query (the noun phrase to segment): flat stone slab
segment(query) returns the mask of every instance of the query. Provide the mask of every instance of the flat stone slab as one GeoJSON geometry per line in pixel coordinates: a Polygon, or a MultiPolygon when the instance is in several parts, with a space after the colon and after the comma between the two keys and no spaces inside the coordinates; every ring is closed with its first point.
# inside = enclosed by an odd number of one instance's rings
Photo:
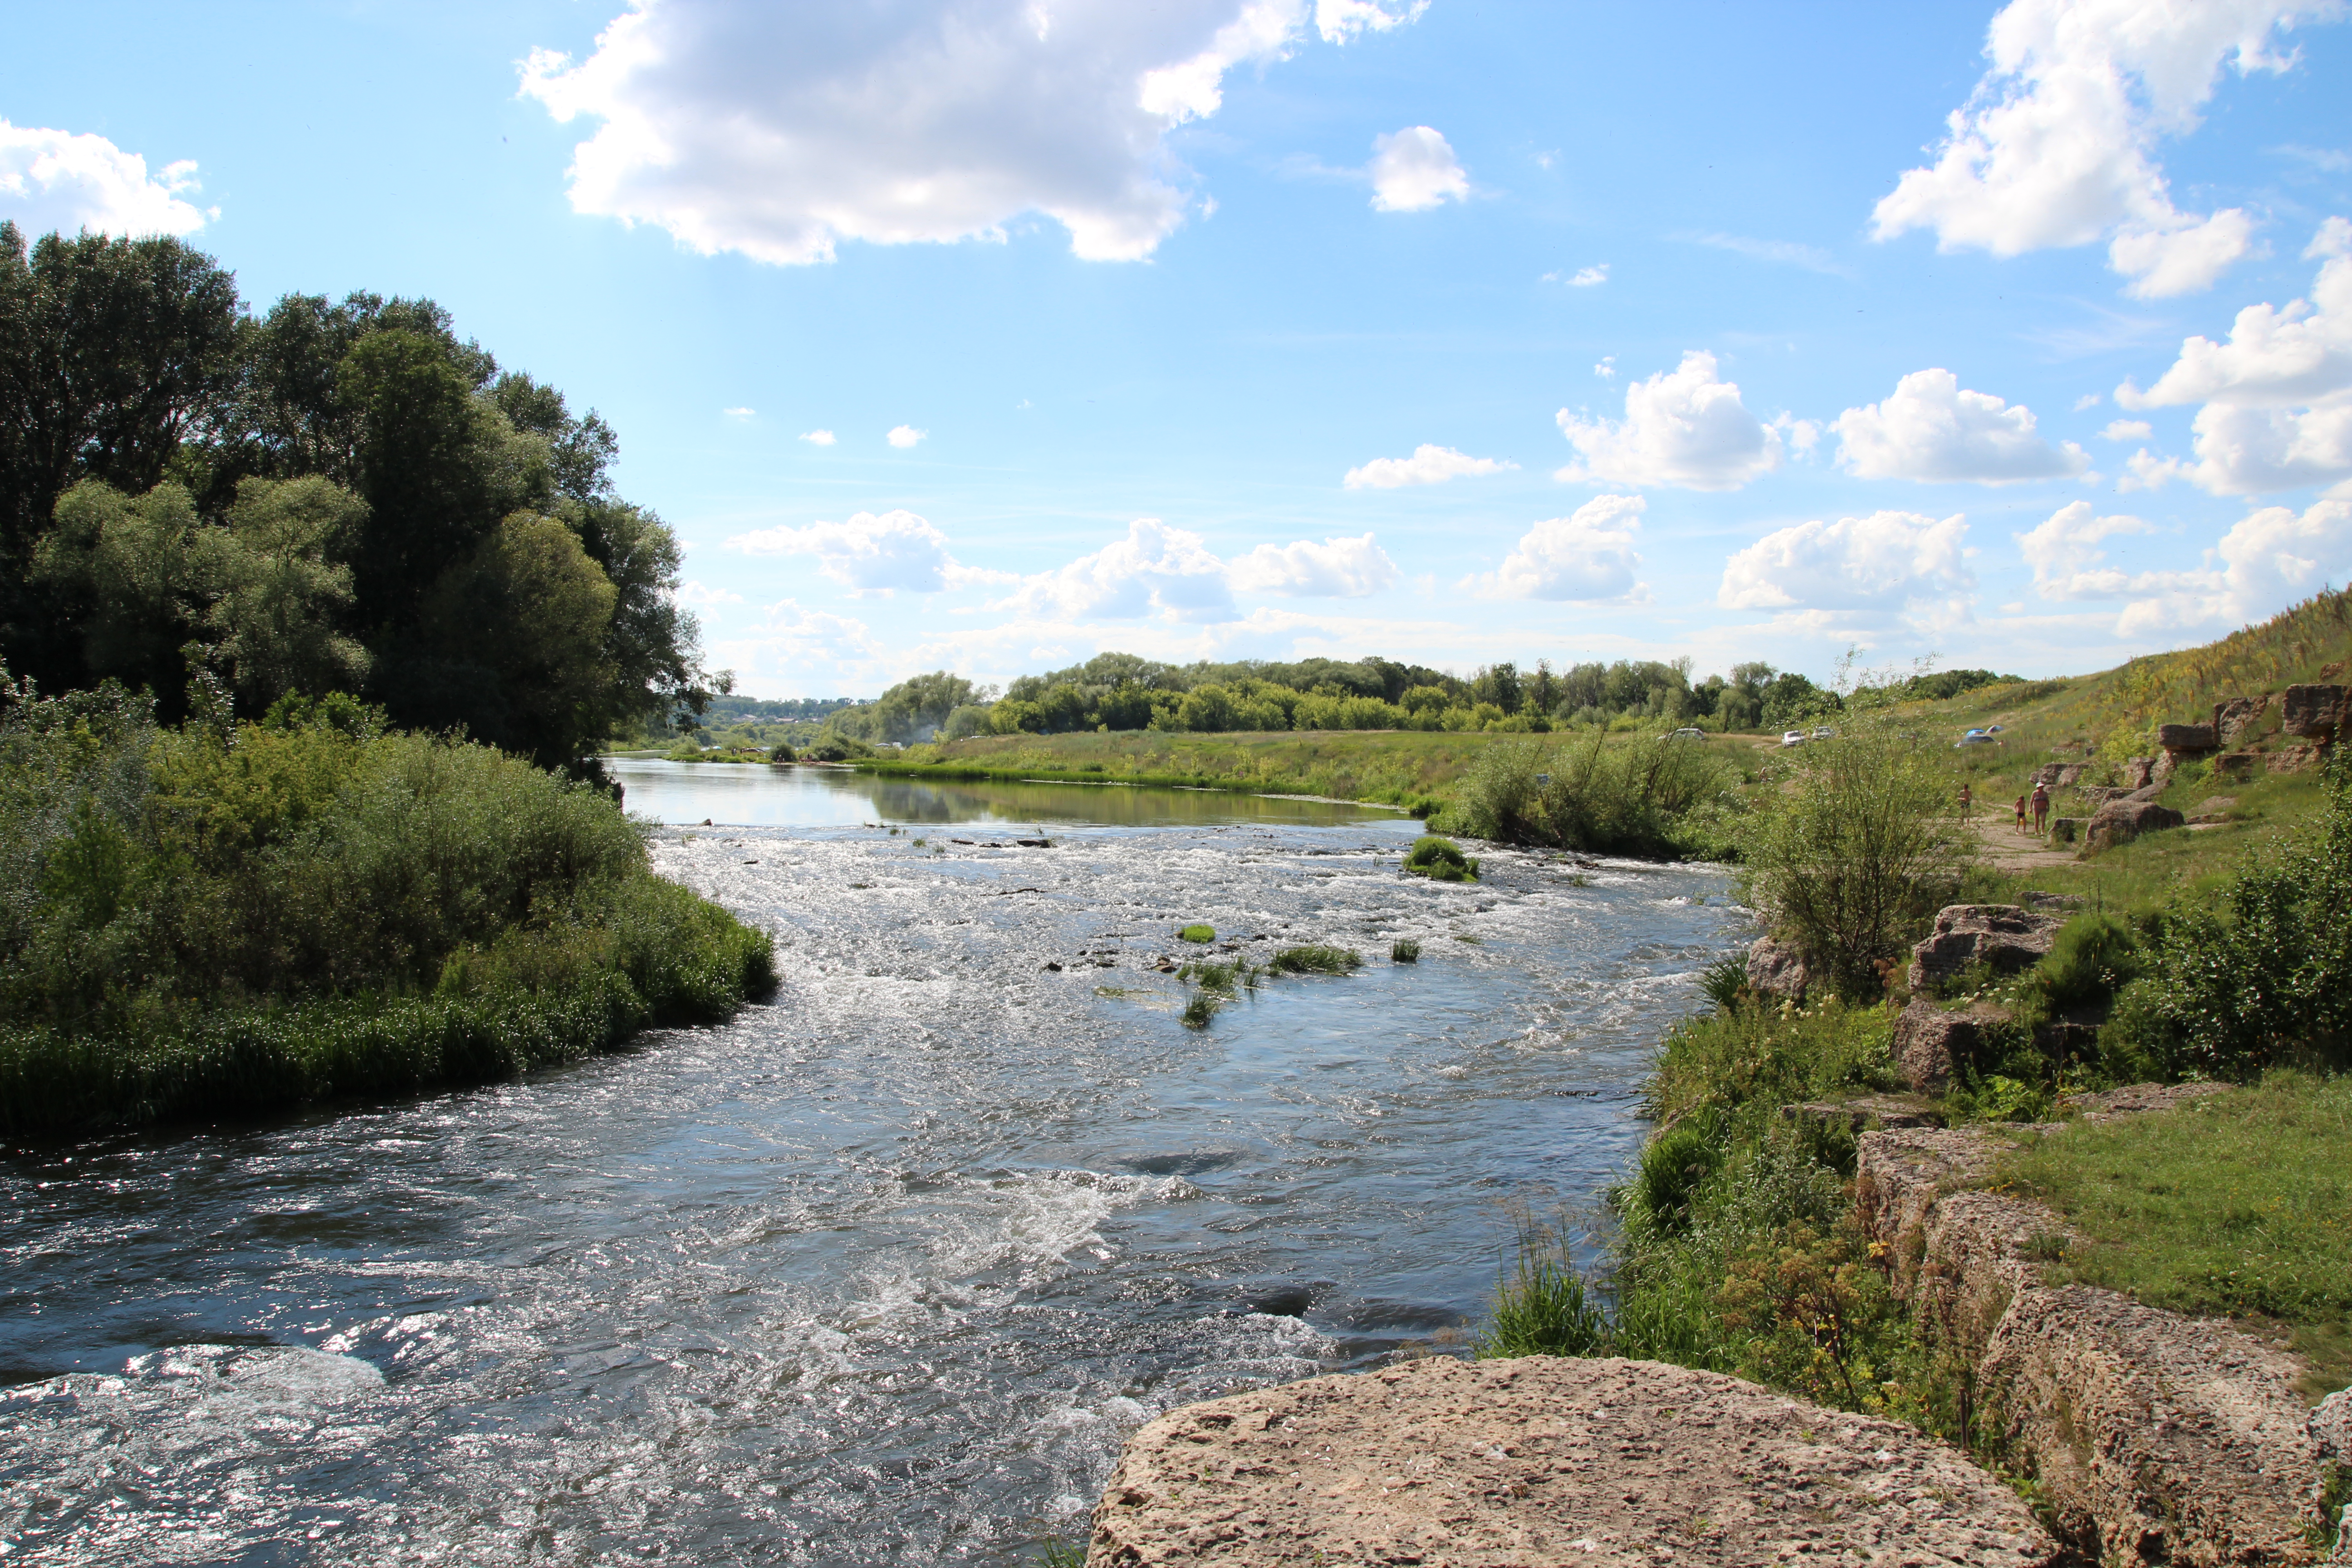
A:
{"type": "Polygon", "coordinates": [[[2025,1568],[2054,1562],[2059,1550],[2016,1494],[1947,1445],[1906,1426],[1823,1409],[1727,1376],[1647,1362],[1534,1357],[1475,1363],[1438,1357],[1364,1374],[1323,1377],[1181,1407],[1148,1424],[1131,1438],[1095,1513],[1089,1568],[1164,1565],[1413,1564],[1423,1568],[1546,1568],[1549,1565],[1822,1564],[2025,1568]]]}

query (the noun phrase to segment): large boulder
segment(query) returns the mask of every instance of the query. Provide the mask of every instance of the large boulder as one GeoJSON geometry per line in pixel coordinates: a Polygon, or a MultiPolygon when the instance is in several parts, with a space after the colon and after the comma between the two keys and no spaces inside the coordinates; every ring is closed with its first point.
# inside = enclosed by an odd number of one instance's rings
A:
{"type": "Polygon", "coordinates": [[[2132,840],[2147,833],[2182,827],[2186,820],[2182,813],[2150,801],[2125,798],[2102,805],[2090,820],[2084,835],[2087,852],[2097,852],[2132,840]]]}
{"type": "Polygon", "coordinates": [[[2125,760],[2122,770],[2124,786],[2127,791],[2147,788],[2153,783],[2157,760],[2144,757],[2135,757],[2125,760]]]}
{"type": "Polygon", "coordinates": [[[2300,743],[2281,748],[2267,754],[2266,770],[2274,773],[2289,773],[2305,771],[2316,765],[2321,759],[2319,749],[2311,743],[2300,743]]]}
{"type": "Polygon", "coordinates": [[[1804,954],[1794,946],[1769,934],[1751,944],[1747,962],[1746,974],[1748,989],[1760,996],[1775,996],[1793,1000],[1801,998],[1811,980],[1810,968],[1804,954]]]}
{"type": "Polygon", "coordinates": [[[1980,1003],[1962,1011],[1947,1011],[1923,997],[1911,1002],[1896,1018],[1892,1033],[1896,1073],[1912,1090],[1938,1094],[1948,1087],[1958,1068],[1979,1058],[1990,1029],[2011,1018],[2005,1009],[1980,1003]]]}
{"type": "Polygon", "coordinates": [[[1915,946],[1907,979],[1911,990],[1923,991],[1981,962],[2000,973],[2012,973],[2031,966],[2048,952],[2063,921],[2011,905],[1954,905],[1938,912],[1930,936],[1915,946]]]}
{"type": "Polygon", "coordinates": [[[2288,686],[2282,700],[2282,730],[2288,735],[2305,738],[2325,745],[2334,740],[2345,723],[2347,689],[2343,685],[2313,683],[2288,686]]]}
{"type": "Polygon", "coordinates": [[[2158,726],[2158,739],[2160,749],[2170,754],[2207,752],[2216,749],[2216,733],[2212,725],[2168,723],[2158,726]]]}
{"type": "Polygon", "coordinates": [[[1088,1568],[1415,1563],[1430,1568],[1670,1568],[1676,1563],[1764,1568],[1807,1562],[2020,1568],[2053,1563],[2057,1548],[2016,1494],[1949,1446],[1906,1425],[1827,1410],[1727,1376],[1643,1361],[1533,1357],[1480,1363],[1438,1357],[1358,1375],[1326,1376],[1181,1407],[1146,1425],[1131,1437],[1094,1514],[1088,1568]]]}

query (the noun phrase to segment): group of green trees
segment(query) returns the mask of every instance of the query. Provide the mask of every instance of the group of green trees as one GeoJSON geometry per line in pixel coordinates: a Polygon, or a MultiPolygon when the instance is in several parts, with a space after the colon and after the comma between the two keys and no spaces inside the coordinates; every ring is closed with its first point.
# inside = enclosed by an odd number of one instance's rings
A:
{"type": "MultiPolygon", "coordinates": [[[[1015,679],[1001,696],[942,670],[892,687],[879,701],[835,714],[829,727],[860,742],[956,739],[977,734],[1152,730],[1204,732],[1379,729],[1538,732],[1662,721],[1740,731],[1784,728],[1843,710],[1850,697],[1756,661],[1694,684],[1688,659],[1580,663],[1557,671],[1544,659],[1527,671],[1509,660],[1482,667],[1466,679],[1444,671],[1386,659],[1202,662],[1179,667],[1112,651],[1065,669],[1015,679]]],[[[1948,697],[2000,679],[1989,670],[1945,671],[1849,695],[1869,700],[1948,697]]]]}
{"type": "Polygon", "coordinates": [[[695,621],[674,604],[680,551],[666,525],[613,491],[614,431],[593,412],[574,416],[559,390],[500,365],[429,300],[289,295],[258,316],[241,300],[232,274],[177,239],[49,235],[29,244],[14,224],[0,224],[0,659],[48,691],[88,688],[108,679],[152,692],[167,722],[212,694],[255,714],[292,692],[362,694],[400,727],[453,731],[574,772],[618,728],[665,728],[709,700],[695,621]]]}

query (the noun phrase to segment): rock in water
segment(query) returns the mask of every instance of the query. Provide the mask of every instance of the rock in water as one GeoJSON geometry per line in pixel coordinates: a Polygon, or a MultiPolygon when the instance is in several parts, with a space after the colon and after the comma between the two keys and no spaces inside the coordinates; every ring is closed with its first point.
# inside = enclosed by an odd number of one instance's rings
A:
{"type": "Polygon", "coordinates": [[[1331,1375],[1178,1408],[1135,1433],[1094,1514],[1088,1568],[1417,1563],[1431,1568],[1517,1568],[1869,1563],[2014,1568],[2053,1563],[2058,1549],[2017,1495],[1949,1446],[1905,1425],[1826,1410],[1730,1377],[1647,1362],[1533,1357],[1474,1363],[1439,1357],[1360,1375],[1331,1375]]]}

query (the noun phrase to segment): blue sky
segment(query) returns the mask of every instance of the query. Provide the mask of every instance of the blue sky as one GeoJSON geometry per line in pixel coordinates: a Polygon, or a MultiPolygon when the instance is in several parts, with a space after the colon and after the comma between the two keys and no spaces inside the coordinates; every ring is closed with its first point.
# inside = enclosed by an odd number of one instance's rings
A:
{"type": "Polygon", "coordinates": [[[879,0],[868,5],[491,4],[18,7],[0,78],[0,213],[32,226],[180,232],[236,270],[248,300],[359,289],[435,297],[496,354],[604,412],[622,436],[621,490],[677,527],[710,657],[759,695],[861,694],[931,667],[993,680],[1117,647],[1168,658],[1383,655],[1444,666],[1689,655],[1700,674],[1751,658],[1826,677],[1840,653],[2057,674],[2210,638],[2352,574],[2352,37],[2341,4],[2080,0],[1902,5],[1472,5],[1462,0],[879,0]]]}

